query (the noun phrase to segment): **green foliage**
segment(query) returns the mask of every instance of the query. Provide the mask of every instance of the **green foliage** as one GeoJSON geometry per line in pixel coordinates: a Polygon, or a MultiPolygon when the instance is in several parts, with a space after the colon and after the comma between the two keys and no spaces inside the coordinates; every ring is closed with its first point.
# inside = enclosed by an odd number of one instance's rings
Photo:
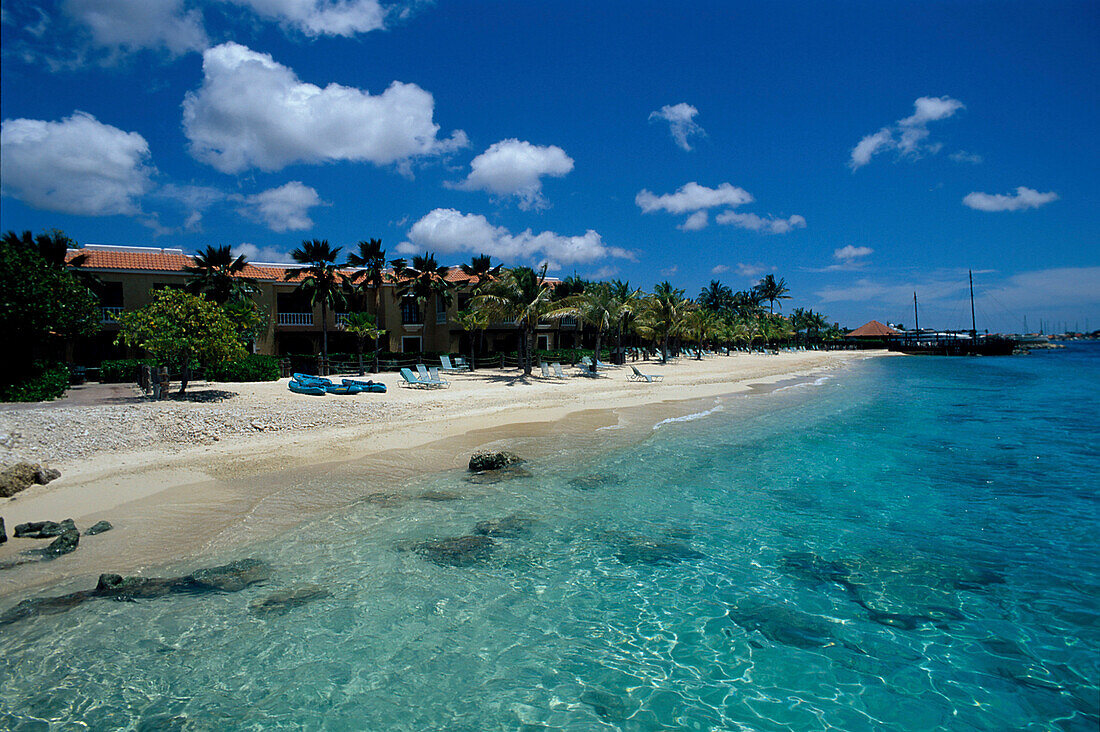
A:
{"type": "Polygon", "coordinates": [[[63,395],[69,386],[70,372],[66,364],[35,362],[29,370],[29,375],[16,383],[0,384],[0,401],[9,402],[33,402],[53,400],[63,395]]]}
{"type": "Polygon", "coordinates": [[[207,369],[206,376],[207,380],[226,382],[244,382],[273,381],[280,378],[279,357],[257,354],[249,354],[243,359],[224,362],[207,369]]]}
{"type": "Polygon", "coordinates": [[[183,367],[188,366],[193,359],[208,366],[215,366],[223,362],[244,359],[246,354],[234,323],[221,308],[203,297],[172,289],[165,289],[157,293],[153,303],[139,310],[120,313],[118,319],[120,326],[118,341],[144,349],[156,359],[183,367]]]}
{"type": "Polygon", "coordinates": [[[141,367],[146,364],[154,368],[157,364],[156,359],[135,359],[103,360],[100,365],[100,383],[133,383],[139,380],[141,367]]]}

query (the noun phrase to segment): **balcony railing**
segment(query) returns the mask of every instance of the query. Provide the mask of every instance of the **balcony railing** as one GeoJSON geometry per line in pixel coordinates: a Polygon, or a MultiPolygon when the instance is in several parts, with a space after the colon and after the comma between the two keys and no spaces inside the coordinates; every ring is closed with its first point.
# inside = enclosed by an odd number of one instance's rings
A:
{"type": "Polygon", "coordinates": [[[101,306],[101,323],[118,323],[117,315],[123,311],[122,306],[101,306]]]}
{"type": "Polygon", "coordinates": [[[561,319],[560,322],[561,327],[566,327],[573,328],[577,327],[577,320],[576,316],[566,316],[561,319]]]}
{"type": "Polygon", "coordinates": [[[447,321],[447,311],[440,311],[442,312],[437,312],[436,317],[436,324],[445,324],[447,321]]]}
{"type": "Polygon", "coordinates": [[[341,327],[346,324],[349,313],[335,313],[335,323],[337,327],[341,327]]]}
{"type": "Polygon", "coordinates": [[[313,313],[278,313],[278,325],[283,326],[313,326],[313,313]]]}

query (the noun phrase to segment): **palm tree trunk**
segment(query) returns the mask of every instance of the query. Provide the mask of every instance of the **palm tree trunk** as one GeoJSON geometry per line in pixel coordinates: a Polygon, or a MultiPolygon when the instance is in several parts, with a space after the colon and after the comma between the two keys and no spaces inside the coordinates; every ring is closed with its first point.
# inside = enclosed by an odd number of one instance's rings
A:
{"type": "Polygon", "coordinates": [[[379,359],[380,361],[381,340],[381,336],[375,336],[374,341],[374,354],[373,373],[379,373],[380,368],[379,359]]]}
{"type": "Polygon", "coordinates": [[[357,339],[358,347],[358,375],[362,377],[365,373],[363,362],[363,338],[357,339]]]}
{"type": "Polygon", "coordinates": [[[590,370],[593,374],[597,373],[600,353],[601,349],[602,331],[601,329],[597,329],[594,354],[590,370]]]}
{"type": "Polygon", "coordinates": [[[662,364],[667,363],[668,349],[668,345],[669,335],[667,331],[663,334],[662,345],[662,364]]]}

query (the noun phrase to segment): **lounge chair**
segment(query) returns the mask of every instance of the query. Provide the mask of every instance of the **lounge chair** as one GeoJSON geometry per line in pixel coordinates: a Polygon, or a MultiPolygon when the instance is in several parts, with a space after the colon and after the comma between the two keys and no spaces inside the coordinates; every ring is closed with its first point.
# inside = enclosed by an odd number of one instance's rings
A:
{"type": "Polygon", "coordinates": [[[472,370],[470,364],[467,363],[464,358],[460,356],[456,356],[454,360],[454,364],[456,368],[468,370],[472,370]]]}
{"type": "Polygon", "coordinates": [[[459,364],[452,364],[452,361],[448,355],[441,355],[440,358],[441,366],[444,372],[453,372],[469,370],[469,366],[463,362],[459,364]]]}
{"type": "Polygon", "coordinates": [[[648,383],[653,383],[663,380],[663,375],[647,375],[640,372],[635,366],[631,366],[632,374],[628,374],[628,380],[633,381],[644,381],[648,383]]]}
{"type": "Polygon", "coordinates": [[[431,381],[431,376],[425,364],[419,363],[416,365],[416,369],[421,381],[431,381]]]}
{"type": "Polygon", "coordinates": [[[560,362],[552,362],[551,366],[554,372],[554,376],[557,378],[567,378],[567,375],[563,371],[560,362]]]}
{"type": "Polygon", "coordinates": [[[541,372],[542,377],[547,379],[551,378],[551,374],[548,365],[544,362],[540,362],[540,366],[541,372]]]}
{"type": "Polygon", "coordinates": [[[441,379],[438,367],[429,367],[430,380],[435,383],[445,385],[449,384],[449,382],[445,380],[441,379]]]}
{"type": "MultiPolygon", "coordinates": [[[[586,356],[581,359],[579,363],[584,367],[591,370],[592,360],[590,357],[586,356]]],[[[609,368],[613,365],[597,360],[596,365],[598,369],[605,368],[609,368]]]]}
{"type": "Polygon", "coordinates": [[[422,388],[433,388],[446,386],[448,382],[434,381],[427,379],[420,379],[408,368],[402,367],[400,370],[402,381],[398,383],[403,386],[422,388]]]}

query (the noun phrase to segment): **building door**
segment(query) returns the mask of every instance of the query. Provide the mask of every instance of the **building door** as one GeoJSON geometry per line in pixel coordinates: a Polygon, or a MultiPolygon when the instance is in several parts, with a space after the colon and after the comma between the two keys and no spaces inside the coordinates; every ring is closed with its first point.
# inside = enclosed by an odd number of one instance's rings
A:
{"type": "Polygon", "coordinates": [[[401,348],[403,353],[419,353],[422,349],[421,345],[422,341],[421,336],[402,336],[401,343],[401,348]]]}
{"type": "Polygon", "coordinates": [[[550,350],[549,341],[549,334],[539,334],[537,337],[537,349],[546,351],[550,350]]]}

